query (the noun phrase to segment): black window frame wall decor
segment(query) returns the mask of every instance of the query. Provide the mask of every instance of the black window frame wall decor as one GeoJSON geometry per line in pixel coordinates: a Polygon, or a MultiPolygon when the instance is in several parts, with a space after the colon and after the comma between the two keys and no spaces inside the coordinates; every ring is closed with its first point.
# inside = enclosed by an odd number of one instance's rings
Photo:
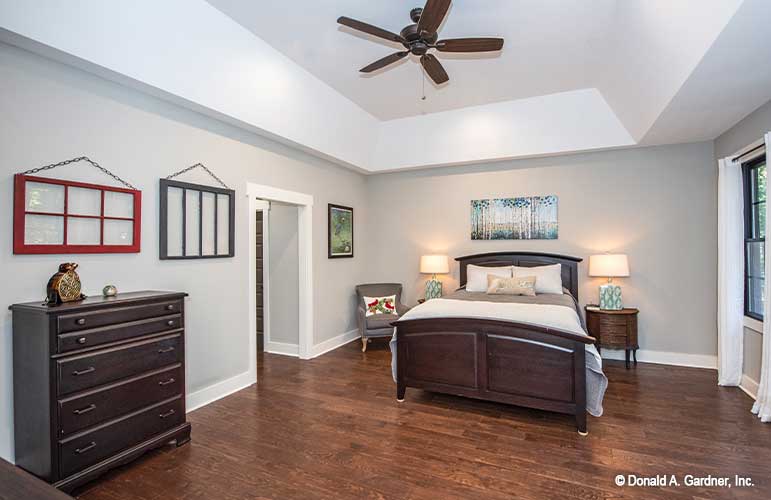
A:
{"type": "MultiPolygon", "coordinates": [[[[757,196],[757,190],[753,182],[757,170],[766,165],[766,153],[742,164],[744,204],[744,307],[744,315],[762,322],[764,317],[762,313],[763,303],[762,295],[766,277],[762,274],[758,276],[751,275],[750,264],[751,253],[749,249],[750,245],[762,245],[763,249],[762,253],[764,258],[766,249],[765,244],[766,237],[765,228],[761,228],[760,217],[754,217],[755,207],[761,204],[765,205],[767,202],[768,192],[765,199],[759,200],[757,196]],[[753,289],[755,293],[761,294],[761,311],[759,312],[753,309],[753,289]],[[762,285],[758,290],[750,285],[752,280],[760,280],[762,285]]],[[[760,271],[764,274],[764,260],[760,271]]]]}
{"type": "Polygon", "coordinates": [[[235,194],[234,190],[167,179],[160,179],[159,244],[159,256],[161,260],[183,260],[198,259],[231,258],[235,256],[235,194]],[[168,255],[168,188],[178,188],[182,190],[182,255],[168,255]],[[198,191],[199,195],[198,226],[198,255],[186,255],[186,244],[187,206],[186,199],[188,190],[198,191]],[[203,193],[214,193],[215,206],[214,215],[214,255],[203,255],[203,193]],[[218,195],[227,195],[229,199],[229,212],[228,217],[229,221],[228,236],[229,246],[227,254],[217,254],[218,238],[218,209],[219,199],[218,195]]]}

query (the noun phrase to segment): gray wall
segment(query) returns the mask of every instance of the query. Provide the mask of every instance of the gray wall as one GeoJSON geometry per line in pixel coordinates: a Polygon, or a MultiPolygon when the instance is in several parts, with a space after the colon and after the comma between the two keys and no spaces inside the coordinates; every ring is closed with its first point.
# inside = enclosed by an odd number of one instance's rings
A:
{"type": "MultiPolygon", "coordinates": [[[[367,181],[370,214],[378,214],[381,230],[370,232],[366,241],[368,260],[379,263],[370,270],[372,279],[404,282],[407,303],[414,303],[422,292],[426,277],[417,273],[420,254],[445,253],[452,257],[492,251],[525,250],[561,253],[585,258],[579,267],[581,303],[596,302],[600,280],[587,277],[587,256],[606,251],[628,253],[632,277],[617,280],[622,286],[626,305],[640,307],[640,348],[654,351],[716,355],[716,166],[712,142],[625,150],[370,176],[367,181]],[[559,195],[559,239],[551,241],[470,241],[470,203],[471,199],[541,194],[559,195]]],[[[458,265],[453,262],[450,276],[441,277],[445,290],[452,290],[458,283],[458,265]]]]}
{"type": "Polygon", "coordinates": [[[269,214],[268,234],[269,254],[268,270],[269,274],[269,291],[270,322],[269,341],[274,342],[297,344],[299,340],[299,324],[298,305],[299,283],[298,248],[298,210],[296,206],[272,202],[269,214]]]}
{"type": "MultiPolygon", "coordinates": [[[[0,224],[0,266],[6,279],[0,290],[0,413],[0,456],[13,459],[11,316],[5,307],[16,302],[42,299],[46,283],[61,261],[77,261],[86,294],[98,294],[105,283],[114,283],[123,291],[144,289],[181,290],[189,293],[187,320],[188,392],[193,392],[248,371],[249,320],[248,297],[249,242],[245,185],[249,181],[313,195],[314,342],[318,343],[355,328],[353,285],[362,281],[366,263],[359,251],[355,259],[326,259],[326,211],[328,202],[352,206],[356,209],[356,234],[359,242],[368,238],[365,177],[311,156],[46,59],[0,44],[0,199],[4,202],[0,224]],[[121,255],[12,256],[11,248],[13,173],[80,155],[90,156],[143,190],[142,253],[121,255]],[[237,192],[236,235],[236,258],[180,262],[158,261],[157,212],[158,178],[199,161],[206,164],[237,192]]],[[[108,184],[110,179],[83,165],[73,165],[52,173],[60,177],[108,184]]],[[[191,182],[213,183],[206,176],[193,175],[182,178],[191,182]]]]}
{"type": "MultiPolygon", "coordinates": [[[[739,150],[763,137],[766,133],[771,132],[771,100],[742,120],[720,136],[715,139],[715,157],[719,159],[733,154],[739,150]]],[[[745,327],[744,334],[744,374],[755,382],[759,382],[760,378],[762,347],[762,336],[759,332],[745,327]]]]}
{"type": "Polygon", "coordinates": [[[757,109],[714,140],[715,149],[715,156],[719,159],[730,155],[751,143],[761,138],[771,130],[771,100],[757,109]]]}

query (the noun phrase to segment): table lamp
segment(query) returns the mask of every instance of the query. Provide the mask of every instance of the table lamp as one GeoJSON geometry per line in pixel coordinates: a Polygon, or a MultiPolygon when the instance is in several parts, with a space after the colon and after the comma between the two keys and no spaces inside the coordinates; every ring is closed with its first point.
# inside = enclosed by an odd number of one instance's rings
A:
{"type": "Polygon", "coordinates": [[[426,282],[425,295],[425,299],[428,300],[441,297],[442,293],[442,283],[436,279],[436,274],[445,274],[449,273],[449,268],[448,257],[445,255],[426,255],[421,257],[420,264],[420,273],[425,274],[432,274],[432,278],[426,282]]]}
{"type": "Polygon", "coordinates": [[[603,310],[619,310],[623,309],[621,287],[612,283],[613,277],[627,277],[630,275],[627,255],[623,254],[603,254],[599,255],[592,255],[589,259],[589,277],[604,277],[608,279],[607,283],[600,286],[599,299],[599,307],[603,310]]]}

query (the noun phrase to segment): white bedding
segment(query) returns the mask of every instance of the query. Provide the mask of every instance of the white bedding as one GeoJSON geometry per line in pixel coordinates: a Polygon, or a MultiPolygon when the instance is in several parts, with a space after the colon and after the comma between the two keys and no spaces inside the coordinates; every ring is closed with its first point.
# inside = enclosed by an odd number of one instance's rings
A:
{"type": "MultiPolygon", "coordinates": [[[[554,328],[585,336],[587,335],[583,329],[577,311],[572,308],[561,305],[518,303],[502,303],[447,299],[440,298],[427,301],[404,314],[399,320],[408,320],[438,318],[472,318],[510,321],[554,328]]],[[[602,359],[594,345],[586,345],[587,385],[587,411],[594,416],[600,416],[602,412],[602,401],[607,384],[607,380],[602,371],[602,359]]],[[[395,379],[396,343],[395,332],[391,342],[391,349],[393,353],[392,365],[395,379]]]]}
{"type": "MultiPolygon", "coordinates": [[[[587,335],[581,326],[581,322],[576,311],[565,306],[557,305],[517,303],[499,303],[480,301],[470,301],[438,298],[430,300],[412,309],[403,315],[400,319],[405,320],[447,317],[452,318],[466,317],[473,318],[512,321],[554,328],[585,336],[587,335]]],[[[600,365],[602,361],[598,352],[593,345],[587,345],[586,352],[595,357],[600,365]]]]}

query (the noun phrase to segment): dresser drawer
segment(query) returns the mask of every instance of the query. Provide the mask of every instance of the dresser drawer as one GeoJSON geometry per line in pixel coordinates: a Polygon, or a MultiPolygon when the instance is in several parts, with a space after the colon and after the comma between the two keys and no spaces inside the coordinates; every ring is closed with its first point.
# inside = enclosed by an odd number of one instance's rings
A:
{"type": "Polygon", "coordinates": [[[174,300],[136,306],[119,307],[103,310],[72,314],[64,314],[57,317],[57,334],[79,331],[104,326],[178,313],[182,312],[182,300],[174,300]]]}
{"type": "Polygon", "coordinates": [[[166,337],[129,344],[62,359],[56,360],[58,394],[63,395],[89,388],[128,377],[176,363],[181,362],[183,358],[183,346],[181,334],[174,334],[166,337]]]}
{"type": "Polygon", "coordinates": [[[67,398],[58,400],[60,435],[66,435],[134,411],[152,404],[169,399],[182,393],[184,388],[182,386],[183,376],[181,364],[152,372],[67,398]]]}
{"type": "Polygon", "coordinates": [[[627,326],[627,319],[623,316],[606,315],[599,318],[600,327],[602,328],[603,332],[610,331],[619,331],[625,334],[627,326]]]}
{"type": "Polygon", "coordinates": [[[90,431],[59,441],[60,471],[60,477],[67,477],[99,462],[121,451],[136,445],[154,436],[183,423],[185,415],[183,401],[180,396],[128,415],[118,420],[110,422],[90,431]]]}
{"type": "Polygon", "coordinates": [[[165,331],[182,328],[182,318],[180,314],[175,314],[148,319],[119,324],[62,334],[57,337],[57,349],[59,353],[67,352],[88,347],[165,331]]]}

